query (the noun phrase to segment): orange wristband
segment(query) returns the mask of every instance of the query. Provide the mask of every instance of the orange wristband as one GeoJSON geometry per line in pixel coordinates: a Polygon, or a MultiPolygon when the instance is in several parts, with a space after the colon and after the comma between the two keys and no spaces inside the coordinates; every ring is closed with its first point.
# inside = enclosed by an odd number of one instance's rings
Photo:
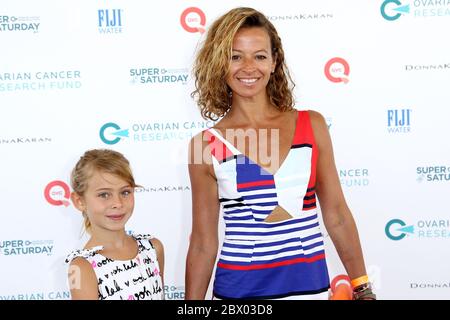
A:
{"type": "Polygon", "coordinates": [[[354,288],[367,283],[369,282],[369,279],[367,275],[363,275],[365,276],[361,276],[355,279],[351,280],[351,284],[352,288],[354,288]]]}

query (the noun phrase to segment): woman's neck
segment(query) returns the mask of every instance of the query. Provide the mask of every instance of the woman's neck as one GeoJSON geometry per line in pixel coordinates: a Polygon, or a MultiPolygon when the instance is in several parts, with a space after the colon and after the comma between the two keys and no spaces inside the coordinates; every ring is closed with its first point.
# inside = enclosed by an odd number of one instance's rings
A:
{"type": "Polygon", "coordinates": [[[263,98],[250,100],[238,99],[233,99],[230,111],[229,110],[228,116],[231,120],[231,118],[235,119],[235,122],[243,123],[247,123],[251,127],[257,126],[258,123],[265,122],[269,118],[274,116],[278,111],[276,107],[272,105],[267,97],[263,98]]]}

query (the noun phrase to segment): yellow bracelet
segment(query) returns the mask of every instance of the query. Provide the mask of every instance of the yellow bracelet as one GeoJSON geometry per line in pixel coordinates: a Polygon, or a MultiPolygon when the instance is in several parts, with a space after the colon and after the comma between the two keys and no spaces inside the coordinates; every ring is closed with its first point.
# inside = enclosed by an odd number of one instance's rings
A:
{"type": "Polygon", "coordinates": [[[358,287],[359,286],[363,284],[365,284],[369,282],[369,279],[367,275],[363,275],[365,276],[361,276],[355,279],[351,280],[351,284],[352,288],[358,287]]]}

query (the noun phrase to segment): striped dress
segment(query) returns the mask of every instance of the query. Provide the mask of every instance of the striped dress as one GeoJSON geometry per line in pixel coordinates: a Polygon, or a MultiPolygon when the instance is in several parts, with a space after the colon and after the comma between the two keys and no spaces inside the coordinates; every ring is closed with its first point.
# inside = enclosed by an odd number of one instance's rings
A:
{"type": "Polygon", "coordinates": [[[269,299],[325,293],[329,287],[329,279],[325,257],[323,237],[319,225],[316,207],[315,184],[315,175],[318,152],[315,142],[308,112],[299,110],[294,138],[288,155],[274,175],[270,173],[239,151],[218,132],[212,128],[204,132],[208,140],[218,187],[219,199],[225,223],[225,236],[216,270],[213,292],[214,296],[221,299],[253,299],[265,298],[269,299]],[[282,216],[284,219],[271,219],[275,216],[282,216]]]}

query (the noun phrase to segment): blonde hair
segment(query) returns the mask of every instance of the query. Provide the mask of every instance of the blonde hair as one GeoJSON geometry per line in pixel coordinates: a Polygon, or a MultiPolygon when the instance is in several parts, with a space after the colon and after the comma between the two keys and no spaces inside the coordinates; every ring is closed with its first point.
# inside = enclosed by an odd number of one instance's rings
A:
{"type": "Polygon", "coordinates": [[[229,69],[231,58],[233,40],[236,34],[241,28],[260,27],[266,30],[270,38],[272,54],[275,60],[276,66],[267,86],[267,92],[271,103],[281,111],[289,111],[295,106],[292,91],[295,86],[285,62],[285,57],[280,37],[272,23],[261,13],[254,9],[246,7],[240,7],[231,10],[217,19],[210,27],[205,40],[194,61],[193,72],[195,80],[195,89],[191,94],[192,98],[197,98],[197,103],[200,108],[202,117],[213,121],[225,115],[230,110],[230,89],[224,80],[229,69]]]}
{"type": "MultiPolygon", "coordinates": [[[[99,171],[106,173],[109,173],[122,179],[128,183],[132,188],[139,187],[135,182],[130,166],[129,162],[122,153],[108,149],[95,149],[86,151],[76,164],[71,173],[71,184],[73,191],[82,197],[87,189],[88,185],[88,181],[94,172],[99,171]]],[[[84,228],[88,233],[91,226],[90,222],[86,214],[83,211],[84,223],[84,228]]]]}

